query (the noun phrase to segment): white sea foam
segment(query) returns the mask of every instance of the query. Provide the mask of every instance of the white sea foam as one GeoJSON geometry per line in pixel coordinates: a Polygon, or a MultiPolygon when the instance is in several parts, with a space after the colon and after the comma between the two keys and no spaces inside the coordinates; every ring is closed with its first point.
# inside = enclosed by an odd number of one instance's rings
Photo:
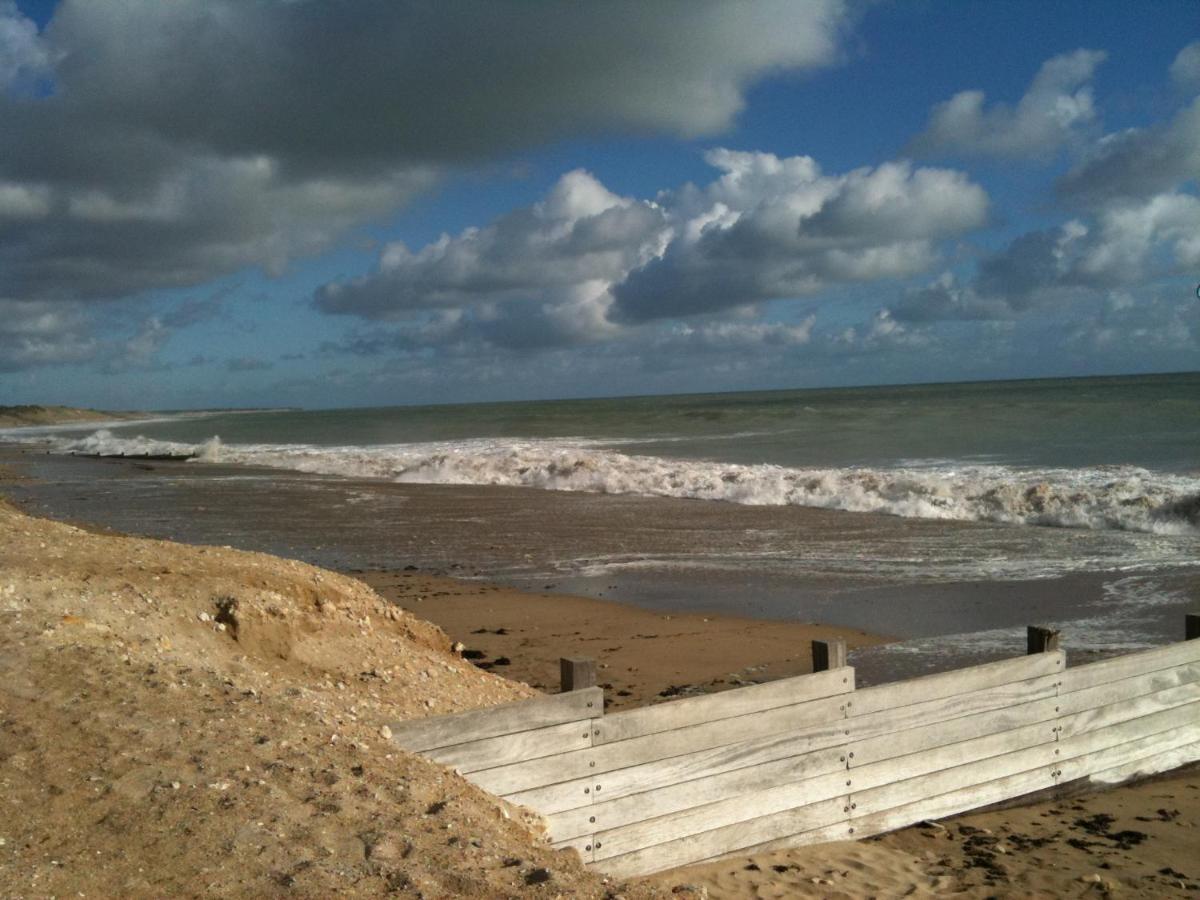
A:
{"type": "Polygon", "coordinates": [[[330,447],[306,445],[224,445],[215,437],[199,445],[122,437],[102,430],[81,440],[57,440],[56,449],[65,452],[100,454],[196,454],[198,461],[257,465],[314,473],[421,483],[518,486],[552,490],[646,495],[723,501],[750,505],[794,505],[945,520],[983,521],[1185,535],[1200,533],[1200,477],[1155,472],[1132,466],[1028,469],[995,465],[924,461],[918,466],[887,468],[794,468],[771,465],[748,465],[625,454],[590,441],[482,439],[433,443],[330,447]]]}

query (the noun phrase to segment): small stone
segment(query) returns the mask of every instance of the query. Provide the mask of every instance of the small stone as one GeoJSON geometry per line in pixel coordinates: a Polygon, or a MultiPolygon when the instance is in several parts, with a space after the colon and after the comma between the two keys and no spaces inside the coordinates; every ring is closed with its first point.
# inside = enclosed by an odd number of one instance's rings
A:
{"type": "Polygon", "coordinates": [[[392,737],[392,732],[389,726],[385,725],[381,727],[379,732],[382,738],[389,741],[392,737]]]}
{"type": "Polygon", "coordinates": [[[212,621],[212,616],[208,613],[203,611],[198,614],[198,619],[202,622],[206,622],[212,621]]]}
{"type": "Polygon", "coordinates": [[[532,885],[545,883],[550,881],[553,876],[549,869],[543,868],[537,868],[526,874],[525,879],[526,884],[532,885]]]}

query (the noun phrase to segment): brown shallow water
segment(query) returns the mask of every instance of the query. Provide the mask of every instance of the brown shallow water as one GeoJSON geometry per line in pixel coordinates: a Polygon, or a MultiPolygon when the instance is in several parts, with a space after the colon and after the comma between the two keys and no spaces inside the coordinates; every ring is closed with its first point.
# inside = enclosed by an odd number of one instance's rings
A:
{"type": "Polygon", "coordinates": [[[1025,624],[1053,624],[1063,628],[1065,645],[1084,653],[1123,651],[1180,638],[1183,612],[1200,606],[1200,569],[1176,566],[1132,571],[1118,569],[1133,540],[1154,548],[1149,536],[914,519],[795,507],[759,507],[701,501],[495,487],[397,484],[214,465],[72,458],[7,446],[0,459],[32,477],[5,490],[32,511],[138,534],[271,552],[345,570],[403,569],[407,565],[460,577],[486,579],[527,589],[619,600],[652,610],[717,613],[831,625],[906,639],[896,646],[858,651],[852,659],[868,682],[1022,653],[1025,624]]]}

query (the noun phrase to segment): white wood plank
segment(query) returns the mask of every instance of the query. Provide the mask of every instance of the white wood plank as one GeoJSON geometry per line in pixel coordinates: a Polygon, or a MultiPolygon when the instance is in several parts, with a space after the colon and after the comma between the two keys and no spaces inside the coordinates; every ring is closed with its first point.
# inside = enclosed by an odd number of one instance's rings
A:
{"type": "Polygon", "coordinates": [[[1195,702],[1200,699],[1200,682],[1192,682],[1164,690],[1073,712],[1073,707],[1066,702],[1068,698],[1060,698],[1060,706],[1064,706],[1059,724],[1061,738],[1099,729],[1132,719],[1137,719],[1155,712],[1195,702]]]}
{"type": "Polygon", "coordinates": [[[1017,705],[987,710],[974,714],[936,722],[924,727],[912,727],[853,742],[847,746],[853,768],[970,739],[1017,729],[1040,723],[1047,731],[1055,727],[1059,714],[1057,697],[1050,696],[1040,700],[1032,700],[1017,705]]]}
{"type": "Polygon", "coordinates": [[[854,696],[854,711],[859,715],[928,701],[1062,672],[1065,665],[1065,655],[1061,650],[993,662],[972,667],[924,676],[900,682],[859,689],[854,696]]]}
{"type": "MultiPolygon", "coordinates": [[[[836,696],[829,698],[651,735],[591,748],[499,767],[475,774],[471,780],[490,792],[503,796],[537,787],[610,771],[706,749],[783,733],[832,722],[845,714],[845,700],[836,696]]],[[[598,778],[592,792],[602,790],[603,780],[598,778]]]]}
{"type": "Polygon", "coordinates": [[[603,711],[603,691],[598,687],[583,690],[519,701],[447,715],[390,723],[392,739],[407,750],[418,752],[574,721],[598,717],[603,711]]]}
{"type": "Polygon", "coordinates": [[[1146,740],[1152,743],[1166,731],[1175,734],[1190,728],[1200,729],[1200,702],[1193,702],[1135,718],[1125,720],[1102,728],[1069,735],[1060,740],[1055,749],[1063,760],[1092,755],[1111,747],[1137,740],[1146,740]]]}
{"type": "MultiPolygon", "coordinates": [[[[855,757],[849,760],[851,767],[847,774],[852,794],[970,764],[1022,750],[1047,744],[1052,745],[1044,758],[1050,763],[1057,747],[1057,734],[1051,722],[1040,722],[1032,725],[956,742],[860,766],[855,757]]],[[[940,726],[934,725],[922,730],[940,731],[940,726]]],[[[985,775],[984,780],[993,780],[985,775]]]]}
{"type": "Polygon", "coordinates": [[[454,767],[462,774],[469,774],[475,771],[544,757],[590,746],[594,720],[584,720],[475,741],[427,751],[424,755],[442,764],[454,767]]]}
{"type": "Polygon", "coordinates": [[[649,847],[630,853],[603,859],[594,864],[595,868],[618,877],[627,877],[667,869],[726,854],[767,841],[811,831],[844,819],[844,798],[840,797],[796,809],[757,818],[649,847]]]}
{"type": "Polygon", "coordinates": [[[853,667],[842,668],[739,688],[710,695],[688,698],[612,714],[605,717],[596,744],[609,743],[682,727],[714,721],[852,692],[855,686],[853,667]]]}
{"type": "MultiPolygon", "coordinates": [[[[603,796],[610,800],[783,759],[825,751],[827,758],[843,765],[840,758],[845,752],[837,750],[846,739],[844,720],[835,719],[830,722],[730,745],[716,747],[610,771],[604,774],[603,796]]],[[[594,778],[590,776],[504,795],[506,800],[551,814],[592,804],[592,793],[584,789],[593,786],[594,778]]]]}
{"type": "Polygon", "coordinates": [[[890,782],[868,790],[851,792],[852,818],[906,805],[920,800],[985,784],[1020,772],[1044,768],[1053,764],[1056,759],[1053,743],[1045,743],[970,763],[937,770],[914,778],[890,782]]]}
{"type": "Polygon", "coordinates": [[[724,800],[767,790],[773,790],[803,780],[836,773],[838,785],[847,778],[843,753],[835,749],[810,753],[734,770],[717,775],[682,781],[672,785],[545,816],[552,839],[559,840],[609,830],[724,800]]]}
{"type": "Polygon", "coordinates": [[[844,796],[846,792],[844,772],[838,772],[792,783],[777,784],[768,788],[625,826],[596,833],[595,859],[599,860],[735,824],[844,796]]]}
{"type": "Polygon", "coordinates": [[[1055,673],[960,693],[863,714],[856,695],[849,709],[849,735],[852,740],[861,740],[877,736],[890,736],[907,731],[972,715],[1025,704],[1055,697],[1058,691],[1059,674],[1055,673]]]}
{"type": "Polygon", "coordinates": [[[933,796],[919,798],[907,804],[863,815],[861,806],[851,812],[856,815],[847,823],[846,837],[857,839],[892,831],[930,819],[937,819],[1018,797],[1055,786],[1054,767],[1045,766],[1020,772],[987,782],[972,785],[933,796]]]}
{"type": "Polygon", "coordinates": [[[1178,643],[1068,668],[1064,673],[1064,692],[1078,690],[1158,670],[1200,662],[1200,641],[1185,641],[1178,643]]]}
{"type": "Polygon", "coordinates": [[[1099,788],[1112,786],[1130,780],[1147,777],[1170,771],[1179,767],[1200,761],[1200,740],[1188,744],[1164,750],[1096,772],[1088,774],[1089,780],[1099,788]]]}
{"type": "Polygon", "coordinates": [[[1186,747],[1200,740],[1200,726],[1193,725],[1145,736],[1062,760],[1058,763],[1059,781],[1065,782],[1116,769],[1130,769],[1133,773],[1139,770],[1139,760],[1168,755],[1182,747],[1186,747]]]}

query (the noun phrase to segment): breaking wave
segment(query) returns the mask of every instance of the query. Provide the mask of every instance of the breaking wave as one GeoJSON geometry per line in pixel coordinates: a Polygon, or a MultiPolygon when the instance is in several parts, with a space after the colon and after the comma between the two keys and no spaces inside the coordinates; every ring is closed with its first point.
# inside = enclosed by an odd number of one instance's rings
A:
{"type": "Polygon", "coordinates": [[[62,452],[107,455],[195,455],[197,461],[253,465],[335,476],[378,478],[411,483],[514,486],[542,489],[702,499],[752,505],[789,505],[892,514],[905,517],[1176,534],[1200,534],[1200,477],[1168,474],[1130,466],[1080,468],[1023,468],[986,464],[955,464],[949,461],[896,468],[799,468],[687,460],[621,453],[595,441],[478,439],[453,442],[334,447],[306,445],[223,445],[216,436],[199,445],[120,437],[100,431],[82,440],[58,440],[54,448],[62,452]]]}

